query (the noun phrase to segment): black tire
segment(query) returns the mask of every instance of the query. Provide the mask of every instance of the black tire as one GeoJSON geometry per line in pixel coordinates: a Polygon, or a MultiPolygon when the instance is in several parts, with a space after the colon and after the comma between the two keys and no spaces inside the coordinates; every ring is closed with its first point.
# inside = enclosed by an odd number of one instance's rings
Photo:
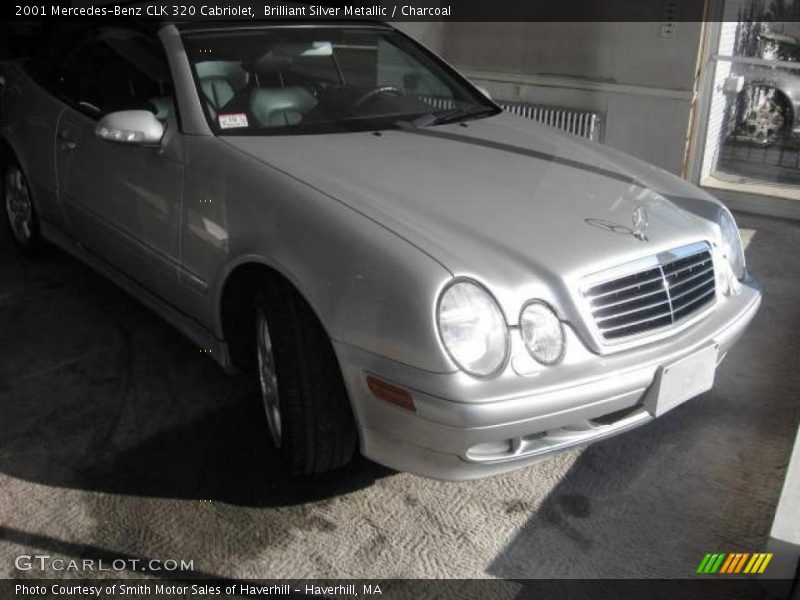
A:
{"type": "Polygon", "coordinates": [[[9,154],[4,154],[0,160],[0,205],[7,230],[18,249],[24,256],[34,256],[39,250],[41,243],[41,237],[39,221],[32,195],[24,171],[14,156],[9,154]],[[15,230],[9,206],[10,178],[20,177],[26,194],[30,212],[28,223],[29,236],[20,236],[15,230]]]}
{"type": "Polygon", "coordinates": [[[269,326],[277,382],[281,429],[279,449],[293,475],[308,475],[330,471],[348,465],[354,457],[357,444],[357,434],[349,400],[339,365],[328,336],[314,313],[297,291],[287,283],[275,280],[259,289],[255,297],[254,315],[261,309],[269,326]]]}

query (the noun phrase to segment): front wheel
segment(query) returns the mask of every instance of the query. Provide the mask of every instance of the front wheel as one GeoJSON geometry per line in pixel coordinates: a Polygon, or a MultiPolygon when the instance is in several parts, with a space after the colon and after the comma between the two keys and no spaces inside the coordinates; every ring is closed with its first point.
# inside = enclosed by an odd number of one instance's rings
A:
{"type": "Polygon", "coordinates": [[[304,475],[324,472],[348,465],[355,454],[357,436],[349,399],[331,343],[318,319],[303,298],[287,283],[276,281],[267,285],[256,295],[254,312],[256,367],[261,401],[265,412],[268,432],[273,445],[279,450],[293,474],[304,475]]]}
{"type": "Polygon", "coordinates": [[[31,196],[28,182],[20,166],[14,159],[9,159],[5,164],[2,170],[2,199],[7,226],[15,242],[22,253],[28,255],[34,254],[38,248],[40,240],[39,222],[31,196]]]}
{"type": "Polygon", "coordinates": [[[282,436],[281,411],[274,352],[272,341],[265,308],[259,305],[256,310],[256,344],[258,377],[262,403],[265,411],[271,441],[276,448],[281,448],[283,440],[282,436]]]}

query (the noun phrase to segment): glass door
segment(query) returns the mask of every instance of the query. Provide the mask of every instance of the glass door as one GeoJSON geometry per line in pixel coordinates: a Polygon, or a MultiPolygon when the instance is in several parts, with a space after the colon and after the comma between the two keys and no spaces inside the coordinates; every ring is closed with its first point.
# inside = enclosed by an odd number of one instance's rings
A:
{"type": "Polygon", "coordinates": [[[800,0],[726,0],[716,48],[711,48],[714,73],[700,177],[701,185],[713,188],[800,200],[800,0]]]}

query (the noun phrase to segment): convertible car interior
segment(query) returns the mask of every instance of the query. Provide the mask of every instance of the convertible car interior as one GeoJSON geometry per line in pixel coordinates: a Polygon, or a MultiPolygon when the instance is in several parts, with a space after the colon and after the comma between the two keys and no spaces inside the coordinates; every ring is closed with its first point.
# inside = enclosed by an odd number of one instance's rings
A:
{"type": "Polygon", "coordinates": [[[258,35],[250,46],[260,53],[243,59],[245,46],[237,39],[235,44],[221,38],[213,38],[213,49],[196,39],[188,40],[196,79],[210,121],[216,124],[219,115],[246,115],[246,129],[277,130],[299,126],[335,126],[344,131],[348,119],[429,113],[433,109],[456,108],[457,100],[430,75],[430,66],[410,63],[409,57],[383,41],[366,43],[354,37],[347,38],[347,33],[333,40],[311,38],[303,43],[282,41],[279,37],[269,41],[258,35]],[[395,62],[385,59],[397,57],[395,62]]]}

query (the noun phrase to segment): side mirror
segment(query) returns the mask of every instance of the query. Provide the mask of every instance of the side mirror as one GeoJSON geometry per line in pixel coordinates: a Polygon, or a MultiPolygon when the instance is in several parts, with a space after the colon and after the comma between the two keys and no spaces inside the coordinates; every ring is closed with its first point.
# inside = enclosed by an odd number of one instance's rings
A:
{"type": "Polygon", "coordinates": [[[103,117],[98,123],[95,129],[95,135],[104,140],[122,144],[147,146],[158,145],[163,137],[165,129],[164,125],[157,119],[153,113],[145,110],[127,110],[110,113],[103,117]]]}

